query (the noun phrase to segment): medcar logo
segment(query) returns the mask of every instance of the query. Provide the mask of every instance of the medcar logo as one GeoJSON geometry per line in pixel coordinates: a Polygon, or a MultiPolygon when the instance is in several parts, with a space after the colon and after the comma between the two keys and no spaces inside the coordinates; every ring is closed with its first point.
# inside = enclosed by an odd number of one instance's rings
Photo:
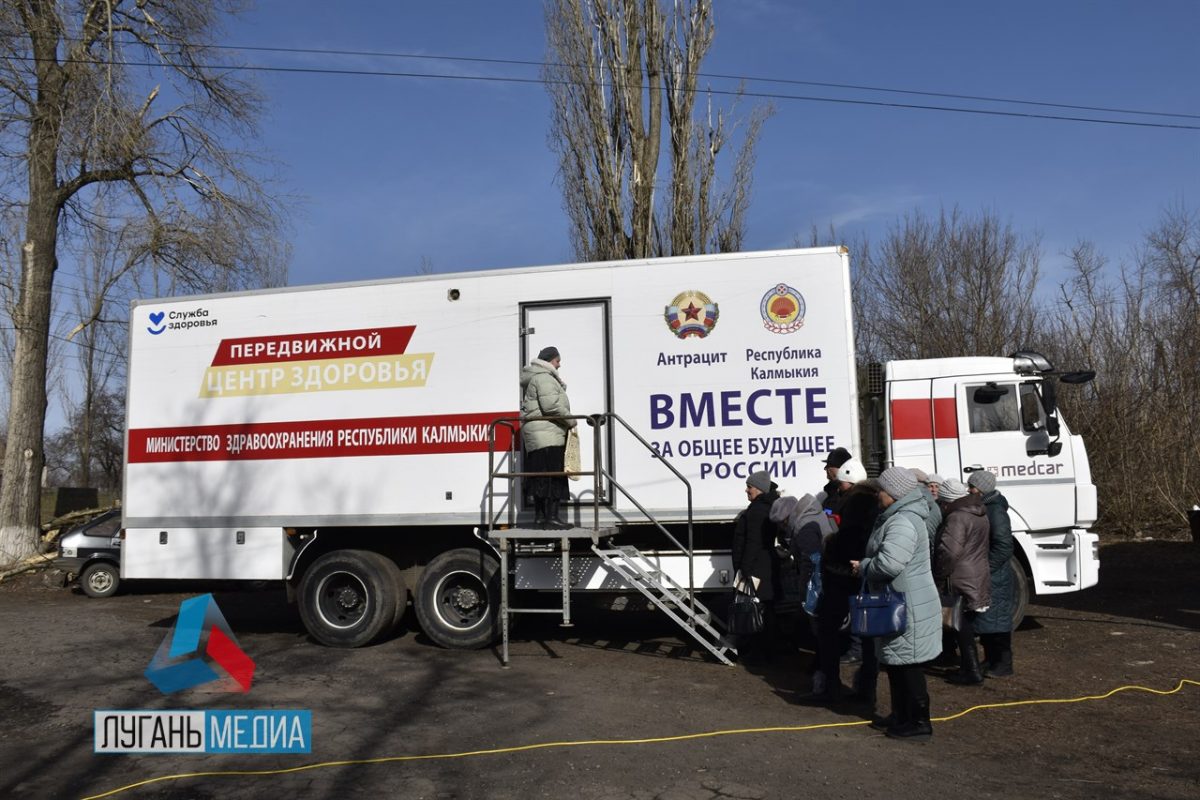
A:
{"type": "Polygon", "coordinates": [[[144,674],[162,693],[167,694],[207,684],[214,684],[214,691],[249,692],[256,664],[240,648],[212,595],[206,594],[182,601],[175,627],[159,647],[144,674]],[[206,632],[207,640],[202,648],[201,638],[206,632]],[[214,665],[224,671],[224,676],[214,669],[214,665]]]}

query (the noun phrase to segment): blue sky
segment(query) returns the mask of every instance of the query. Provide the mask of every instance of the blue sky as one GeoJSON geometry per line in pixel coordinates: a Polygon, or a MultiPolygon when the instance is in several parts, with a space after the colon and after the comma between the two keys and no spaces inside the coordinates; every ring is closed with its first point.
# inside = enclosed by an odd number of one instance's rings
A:
{"type": "MultiPolygon", "coordinates": [[[[388,77],[261,73],[258,81],[269,101],[259,146],[279,161],[282,186],[306,199],[296,210],[292,284],[412,274],[424,258],[439,272],[571,261],[554,156],[547,146],[549,102],[540,85],[388,77]]],[[[1041,232],[1048,266],[1078,239],[1091,239],[1116,260],[1127,255],[1166,205],[1182,201],[1200,205],[1200,131],[1126,127],[784,100],[775,100],[775,114],[763,130],[748,225],[747,249],[786,248],[815,224],[823,230],[832,223],[847,240],[862,232],[877,237],[907,211],[957,205],[967,211],[994,210],[1024,233],[1041,232]]],[[[716,37],[704,71],[1200,115],[1200,3],[1189,0],[1137,2],[783,2],[779,0],[716,0],[716,37]]],[[[323,2],[264,0],[227,28],[226,44],[535,60],[545,57],[541,2],[323,2]]],[[[411,59],[244,52],[239,57],[252,64],[522,77],[536,77],[536,68],[411,59]]],[[[1081,112],[750,82],[750,91],[995,108],[1087,116],[1081,112]]],[[[1094,114],[1103,117],[1200,125],[1200,120],[1094,114]]],[[[732,88],[730,81],[713,80],[713,89],[732,88]]]]}

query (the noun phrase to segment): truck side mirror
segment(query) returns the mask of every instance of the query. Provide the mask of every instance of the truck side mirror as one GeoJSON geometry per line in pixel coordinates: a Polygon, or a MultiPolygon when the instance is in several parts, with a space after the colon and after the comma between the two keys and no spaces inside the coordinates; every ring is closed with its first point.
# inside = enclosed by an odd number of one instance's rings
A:
{"type": "Polygon", "coordinates": [[[1026,451],[1028,456],[1044,455],[1049,453],[1051,445],[1049,433],[1044,429],[1035,432],[1028,437],[1026,444],[1026,451]]]}

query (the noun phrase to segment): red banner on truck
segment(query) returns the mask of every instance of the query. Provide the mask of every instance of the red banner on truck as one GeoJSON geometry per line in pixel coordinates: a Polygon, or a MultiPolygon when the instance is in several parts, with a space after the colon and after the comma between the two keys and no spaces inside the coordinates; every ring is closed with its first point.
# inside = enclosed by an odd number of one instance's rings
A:
{"type": "MultiPolygon", "coordinates": [[[[495,420],[518,417],[518,411],[507,412],[399,417],[319,420],[135,429],[129,431],[128,463],[143,463],[318,458],[331,458],[488,452],[491,425],[495,420]]],[[[502,423],[496,426],[495,449],[502,453],[510,448],[513,430],[502,423]]]]}

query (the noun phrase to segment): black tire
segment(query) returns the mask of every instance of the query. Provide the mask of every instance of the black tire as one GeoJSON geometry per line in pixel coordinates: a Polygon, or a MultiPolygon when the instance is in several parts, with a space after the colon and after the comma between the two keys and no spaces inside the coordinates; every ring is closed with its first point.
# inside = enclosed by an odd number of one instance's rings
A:
{"type": "Polygon", "coordinates": [[[1024,620],[1029,600],[1030,590],[1029,578],[1020,560],[1015,557],[1010,562],[1010,568],[1013,579],[1013,618],[1012,630],[1016,630],[1024,620]]]}
{"type": "Polygon", "coordinates": [[[107,598],[117,593],[120,583],[119,566],[110,562],[93,562],[84,568],[79,577],[79,584],[83,592],[88,596],[94,598],[107,598]]]}
{"type": "Polygon", "coordinates": [[[407,584],[398,566],[392,559],[385,559],[388,564],[393,575],[392,579],[397,589],[395,607],[392,620],[388,629],[389,633],[396,631],[400,628],[402,620],[407,610],[408,602],[408,589],[407,584]]]}
{"type": "Polygon", "coordinates": [[[300,583],[298,604],[301,618],[309,634],[320,643],[331,647],[352,648],[368,645],[392,631],[397,612],[398,596],[404,596],[406,592],[395,563],[381,554],[359,550],[337,550],[319,557],[305,573],[300,583]]]}
{"type": "Polygon", "coordinates": [[[494,643],[500,635],[499,609],[500,605],[500,581],[499,566],[495,558],[485,552],[469,548],[462,548],[445,552],[435,558],[424,568],[414,596],[414,606],[419,624],[427,636],[440,646],[453,649],[479,649],[494,643]]]}

